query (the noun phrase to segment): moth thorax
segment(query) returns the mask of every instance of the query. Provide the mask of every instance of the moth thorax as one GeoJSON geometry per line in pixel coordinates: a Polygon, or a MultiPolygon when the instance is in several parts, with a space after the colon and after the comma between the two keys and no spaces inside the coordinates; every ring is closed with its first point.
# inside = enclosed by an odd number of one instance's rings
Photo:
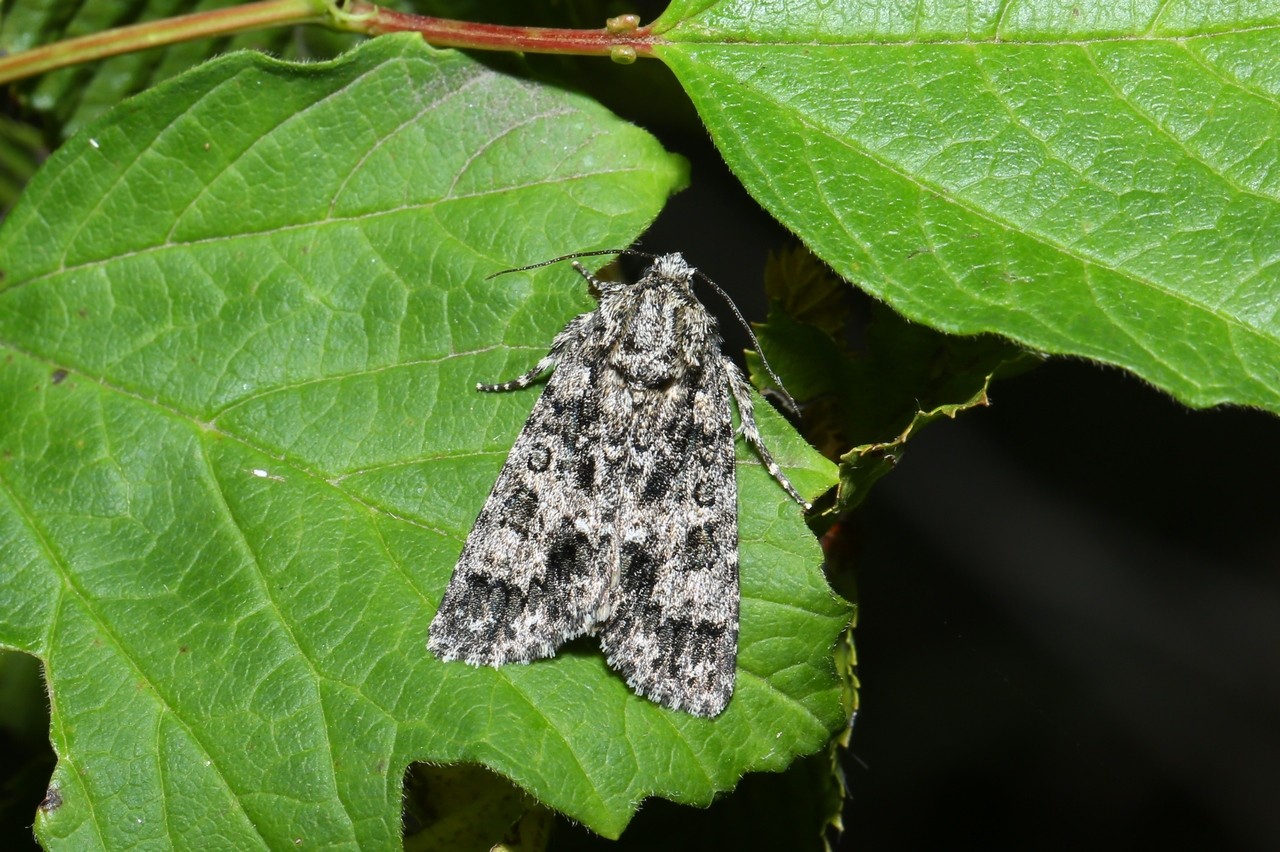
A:
{"type": "Polygon", "coordinates": [[[630,293],[624,310],[618,312],[618,324],[609,355],[610,365],[620,372],[633,387],[656,388],[667,386],[684,373],[689,365],[687,353],[689,338],[688,322],[690,309],[688,301],[667,287],[638,287],[630,293]]]}

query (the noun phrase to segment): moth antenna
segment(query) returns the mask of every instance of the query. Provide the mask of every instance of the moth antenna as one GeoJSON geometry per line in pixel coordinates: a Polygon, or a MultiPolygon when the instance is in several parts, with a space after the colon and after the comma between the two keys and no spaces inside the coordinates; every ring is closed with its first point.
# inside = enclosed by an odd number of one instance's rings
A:
{"type": "Polygon", "coordinates": [[[774,383],[776,391],[781,402],[793,415],[799,415],[799,408],[797,402],[788,392],[779,376],[771,367],[760,346],[758,339],[741,313],[734,302],[722,288],[702,272],[695,270],[694,275],[710,286],[729,307],[739,324],[746,332],[765,370],[774,383]]]}
{"type": "Polygon", "coordinates": [[[488,275],[484,280],[489,280],[499,276],[514,272],[525,271],[548,266],[565,260],[586,257],[610,255],[632,255],[653,259],[657,256],[631,249],[606,249],[602,250],[572,253],[524,266],[506,269],[488,275]]]}
{"type": "MultiPolygon", "coordinates": [[[[722,288],[702,272],[695,270],[693,275],[709,285],[729,307],[737,321],[746,332],[767,373],[773,382],[780,402],[794,415],[799,415],[799,405],[786,389],[781,379],[768,362],[753,331],[733,301],[722,288]]],[[[487,275],[485,281],[510,273],[535,269],[551,265],[566,260],[587,257],[610,255],[626,255],[655,260],[660,256],[628,247],[627,249],[608,249],[584,252],[574,252],[532,264],[503,270],[487,275]]]]}

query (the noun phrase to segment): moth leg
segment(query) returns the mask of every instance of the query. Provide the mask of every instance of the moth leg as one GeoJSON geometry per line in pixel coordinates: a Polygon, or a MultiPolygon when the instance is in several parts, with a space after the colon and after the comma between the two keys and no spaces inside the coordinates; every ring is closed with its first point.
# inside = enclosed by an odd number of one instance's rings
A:
{"type": "Polygon", "coordinates": [[[595,290],[599,291],[605,284],[594,277],[583,265],[574,260],[572,266],[595,290]]]}
{"type": "Polygon", "coordinates": [[[531,370],[512,380],[502,383],[477,383],[476,390],[483,392],[503,392],[527,388],[558,363],[563,352],[576,345],[592,320],[593,314],[583,314],[570,321],[555,338],[549,351],[531,370]]]}
{"type": "Polygon", "coordinates": [[[532,369],[513,380],[503,383],[477,383],[476,390],[483,392],[502,392],[527,388],[555,365],[555,358],[549,353],[537,363],[532,369]]]}
{"type": "Polygon", "coordinates": [[[724,356],[725,369],[729,379],[730,388],[737,405],[741,425],[738,431],[757,454],[768,472],[784,489],[789,495],[807,511],[813,506],[800,495],[765,446],[756,425],[749,384],[745,376],[733,361],[724,356]]]}

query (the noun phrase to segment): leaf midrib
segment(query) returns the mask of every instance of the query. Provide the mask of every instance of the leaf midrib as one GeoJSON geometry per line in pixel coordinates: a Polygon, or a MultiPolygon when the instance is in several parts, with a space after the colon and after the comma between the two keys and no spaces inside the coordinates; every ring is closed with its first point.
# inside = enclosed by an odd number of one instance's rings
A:
{"type": "Polygon", "coordinates": [[[1114,43],[1182,43],[1238,36],[1247,34],[1280,32],[1280,24],[1260,24],[1210,32],[1198,31],[1162,34],[1140,33],[1123,33],[1088,36],[1002,37],[998,34],[984,37],[945,35],[932,37],[915,34],[871,36],[852,36],[844,39],[804,40],[765,40],[747,33],[735,38],[724,37],[724,27],[697,29],[693,19],[687,19],[667,32],[678,36],[655,41],[655,48],[690,46],[717,46],[743,48],[777,49],[784,48],[962,46],[1046,46],[1069,45],[1084,46],[1114,43]]]}

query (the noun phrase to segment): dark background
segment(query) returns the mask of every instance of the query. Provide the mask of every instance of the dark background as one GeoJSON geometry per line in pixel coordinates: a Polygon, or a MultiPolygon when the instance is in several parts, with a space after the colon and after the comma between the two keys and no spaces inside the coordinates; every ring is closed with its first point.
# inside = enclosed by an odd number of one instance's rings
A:
{"type": "Polygon", "coordinates": [[[1280,849],[1280,586],[1276,486],[1280,478],[1280,423],[1248,410],[1191,412],[1117,371],[1060,360],[995,388],[993,407],[932,427],[909,447],[902,465],[880,483],[859,521],[863,536],[858,641],[863,708],[853,733],[848,823],[853,848],[1280,849]]]}

